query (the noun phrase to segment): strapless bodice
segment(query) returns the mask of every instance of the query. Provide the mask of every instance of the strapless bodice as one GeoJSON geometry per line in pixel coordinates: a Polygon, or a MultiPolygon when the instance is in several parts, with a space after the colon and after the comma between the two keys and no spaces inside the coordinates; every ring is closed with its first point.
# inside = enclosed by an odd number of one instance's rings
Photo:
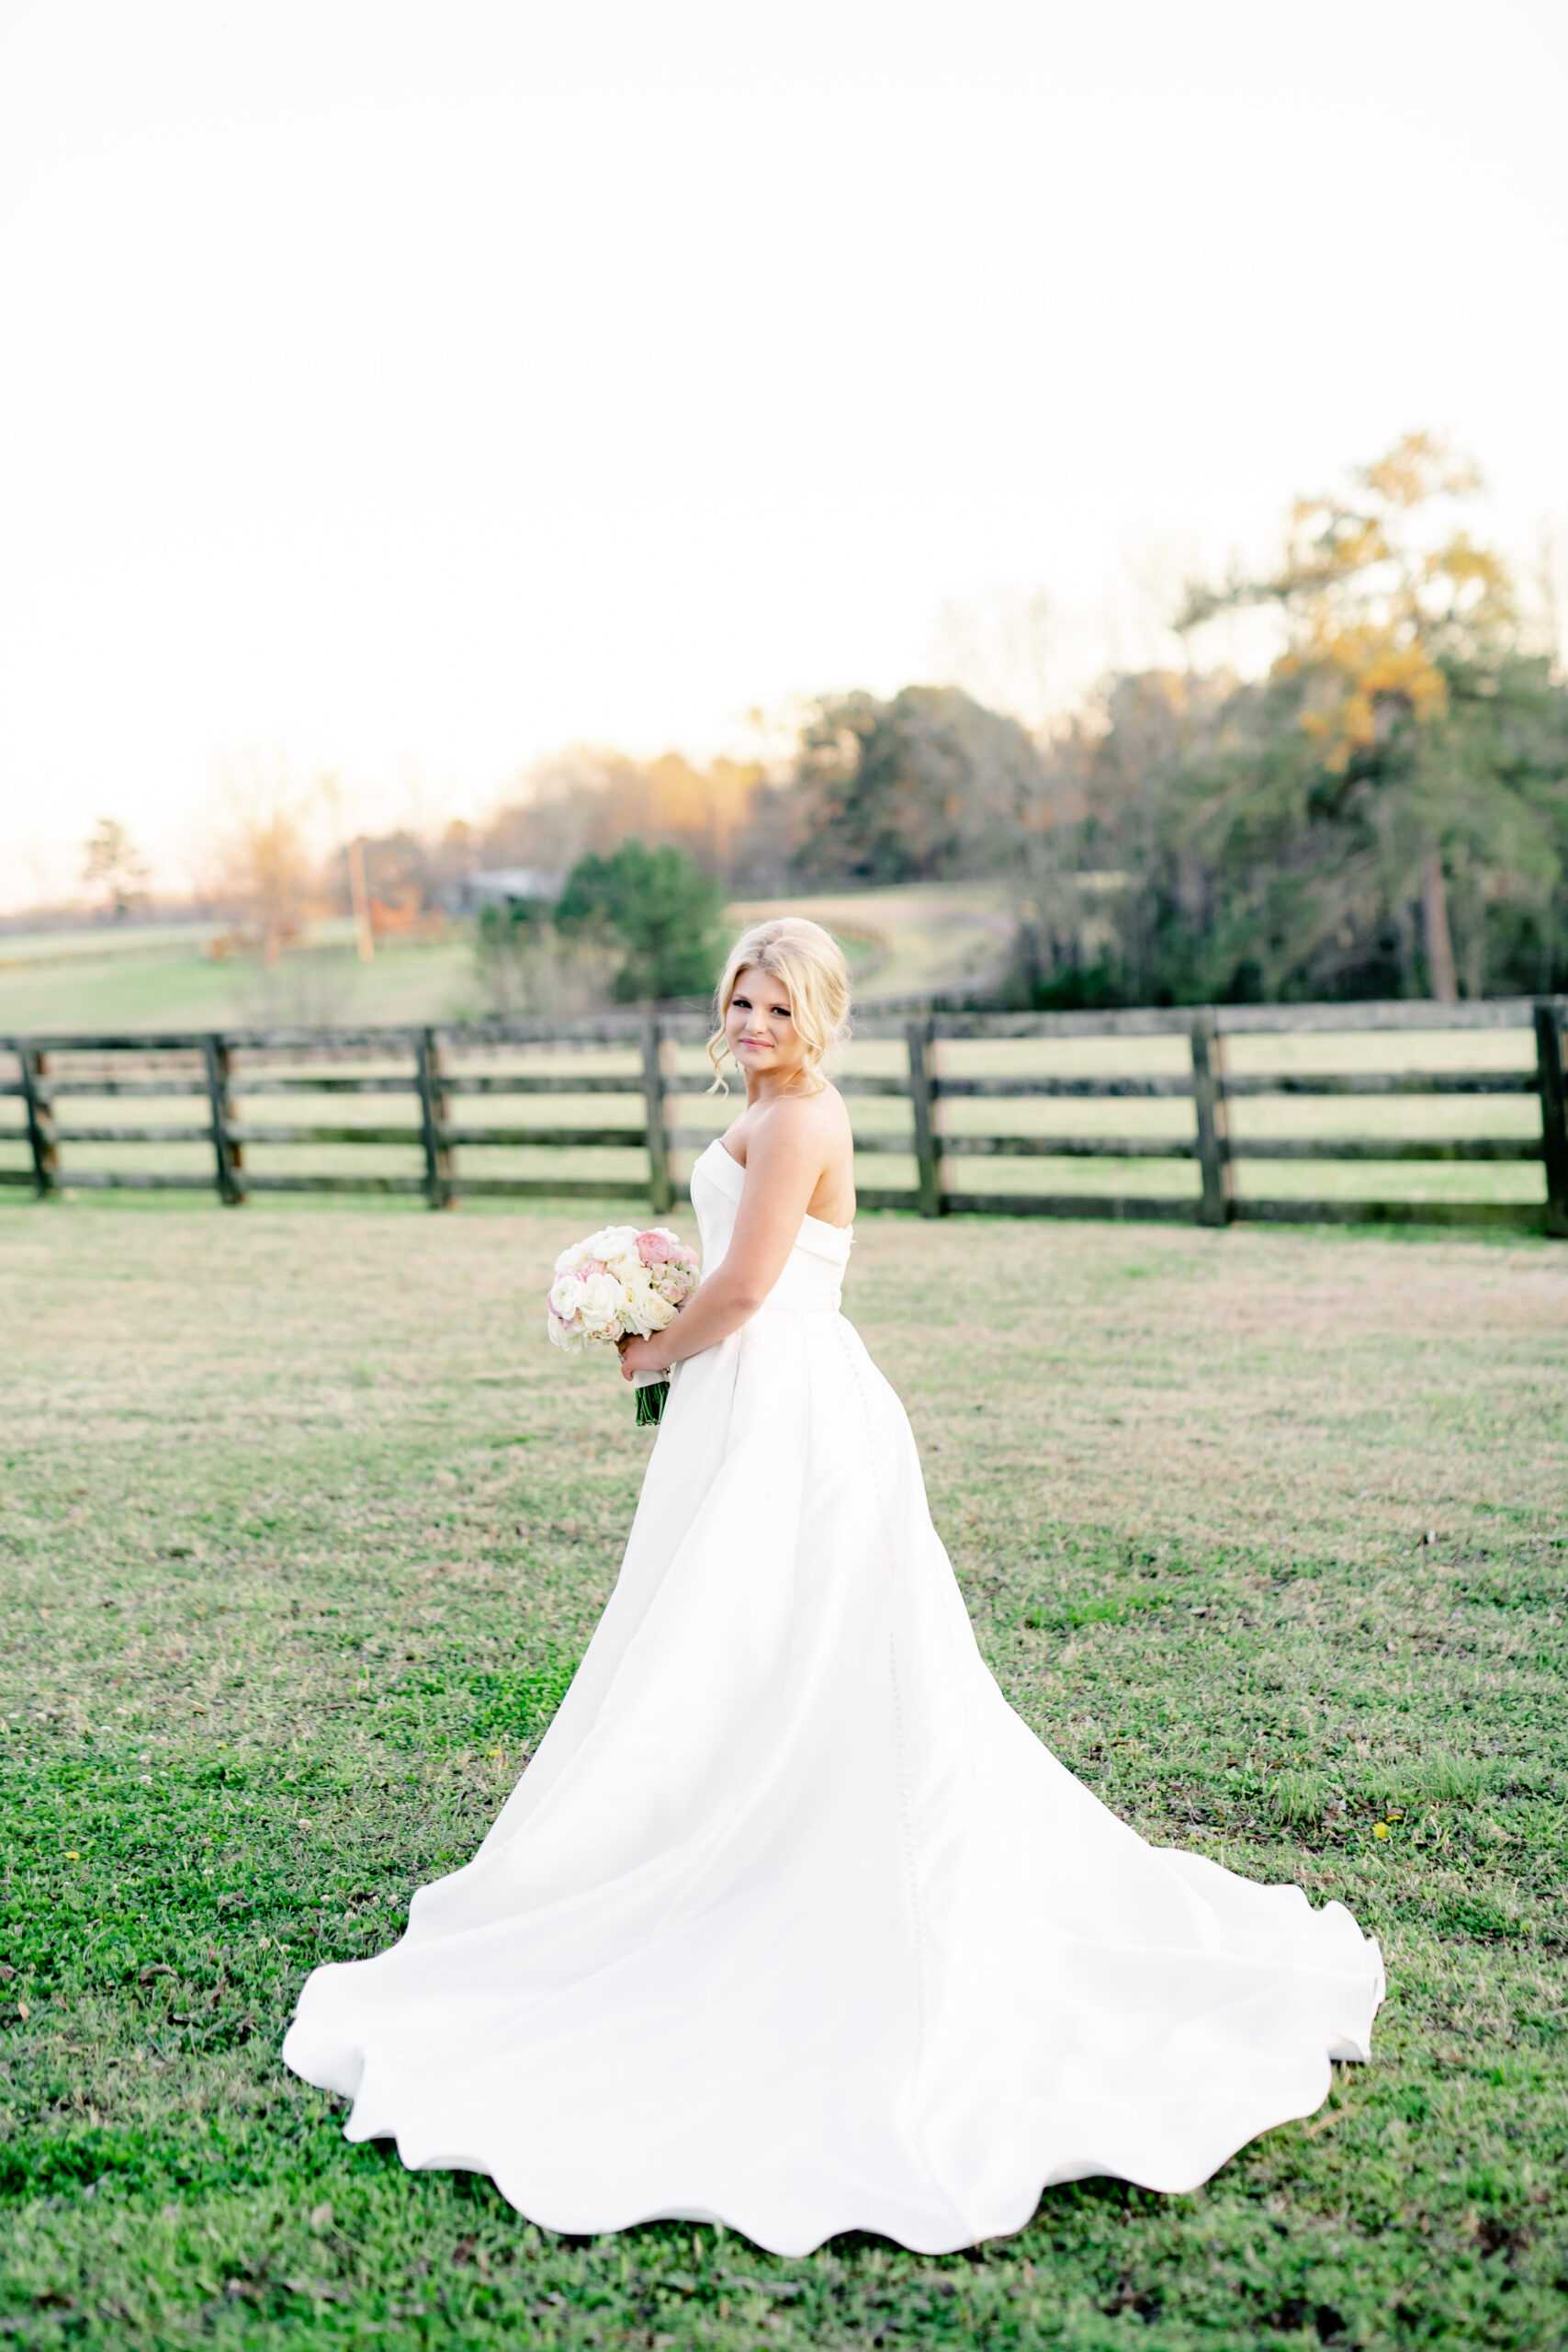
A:
{"type": "MultiPolygon", "coordinates": [[[[839,1227],[807,1215],[802,1218],[799,1233],[777,1283],[763,1303],[763,1310],[836,1312],[840,1305],[842,1274],[852,1247],[852,1227],[839,1227]]],[[[714,1271],[728,1249],[747,1172],[716,1138],[693,1164],[691,1197],[699,1225],[705,1276],[714,1271]]]]}

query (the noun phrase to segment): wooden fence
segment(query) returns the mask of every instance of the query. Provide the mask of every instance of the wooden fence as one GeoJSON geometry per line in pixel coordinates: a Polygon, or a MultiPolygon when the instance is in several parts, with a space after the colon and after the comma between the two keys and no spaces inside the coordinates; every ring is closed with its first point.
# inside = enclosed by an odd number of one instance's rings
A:
{"type": "MultiPolygon", "coordinates": [[[[857,1154],[897,1154],[915,1166],[914,1186],[857,1185],[862,1206],[942,1214],[1184,1219],[1215,1227],[1235,1220],[1428,1223],[1510,1227],[1568,1238],[1568,1160],[1562,1035],[1568,999],[1544,997],[1440,1006],[1424,1002],[1130,1011],[1050,1015],[957,1011],[860,1022],[855,1039],[881,1044],[884,1071],[848,1070],[837,1080],[846,1097],[906,1100],[908,1122],[894,1131],[857,1125],[857,1154]],[[1244,1160],[1543,1162],[1540,1200],[1382,1200],[1237,1195],[1236,1167],[1244,1160]],[[1354,1099],[1525,1095],[1537,1098],[1539,1133],[1417,1137],[1359,1134],[1271,1136],[1237,1132],[1236,1106],[1264,1097],[1354,1099]],[[1232,1069],[1233,1043],[1245,1037],[1521,1031],[1515,1067],[1340,1070],[1232,1069]],[[1134,1135],[975,1132],[951,1116],[954,1103],[1176,1100],[1193,1105],[1186,1131],[1134,1135]],[[1193,1161],[1193,1190],[1174,1194],[975,1190],[963,1182],[969,1161],[1020,1159],[1193,1161]],[[964,1044],[1139,1039],[1184,1041],[1181,1068],[1135,1074],[956,1070],[947,1066],[964,1044]]],[[[456,1028],[295,1030],[0,1039],[0,1091],[21,1114],[0,1135],[20,1156],[0,1169],[0,1184],[28,1187],[40,1197],[83,1188],[209,1190],[228,1206],[266,1192],[402,1192],[442,1208],[465,1196],[637,1198],[662,1213],[687,1193],[678,1163],[716,1131],[679,1125],[671,1102],[702,1090],[690,1064],[706,1026],[697,1014],[671,1012],[456,1028]],[[570,1156],[608,1147],[647,1155],[640,1174],[480,1173],[468,1160],[502,1146],[570,1156]],[[302,1170],[254,1165],[249,1154],[268,1147],[404,1147],[417,1156],[413,1172],[302,1170]],[[546,1126],[495,1120],[502,1099],[617,1095],[631,1117],[617,1125],[546,1126]],[[396,1122],[267,1119],[250,1106],[298,1095],[402,1098],[410,1111],[396,1122]],[[79,1146],[201,1146],[201,1167],[78,1166],[79,1146]],[[191,1116],[72,1118],[73,1100],[136,1102],[194,1099],[191,1116]],[[610,1048],[616,1069],[581,1067],[610,1048]],[[573,1058],[573,1069],[540,1069],[552,1055],[573,1058]]]]}

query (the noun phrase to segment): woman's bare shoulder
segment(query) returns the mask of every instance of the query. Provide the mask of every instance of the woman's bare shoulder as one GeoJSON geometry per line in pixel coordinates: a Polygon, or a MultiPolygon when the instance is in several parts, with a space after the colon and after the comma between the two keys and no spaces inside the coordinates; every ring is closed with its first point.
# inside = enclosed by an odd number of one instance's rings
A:
{"type": "Polygon", "coordinates": [[[757,1164],[765,1185],[776,1179],[794,1188],[804,1185],[807,1213],[842,1226],[852,1214],[852,1136],[847,1109],[836,1089],[825,1087],[807,1096],[783,1096],[769,1103],[752,1132],[746,1164],[757,1164]]]}
{"type": "Polygon", "coordinates": [[[763,1106],[754,1106],[745,1114],[747,1163],[754,1153],[771,1162],[816,1159],[825,1165],[849,1135],[848,1113],[838,1091],[826,1087],[812,1095],[781,1095],[763,1106]]]}
{"type": "Polygon", "coordinates": [[[849,1116],[843,1099],[830,1082],[826,1081],[814,1094],[783,1094],[768,1106],[767,1118],[780,1124],[777,1131],[804,1138],[835,1139],[848,1127],[849,1116]]]}

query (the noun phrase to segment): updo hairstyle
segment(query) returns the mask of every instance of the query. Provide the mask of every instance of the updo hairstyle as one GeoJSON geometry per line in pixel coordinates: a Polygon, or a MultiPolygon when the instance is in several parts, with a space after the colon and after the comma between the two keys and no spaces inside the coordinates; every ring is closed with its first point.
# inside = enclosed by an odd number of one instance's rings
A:
{"type": "Polygon", "coordinates": [[[764,921],[743,933],[729,954],[716,992],[716,1027],[706,1046],[715,1075],[711,1091],[728,1091],[721,1066],[727,1048],[724,1025],[739,976],[754,967],[774,977],[789,998],[793,1023],[806,1049],[802,1075],[805,1091],[818,1092],[826,1083],[821,1068],[827,1054],[848,1035],[851,990],[849,971],[840,947],[825,929],[805,917],[786,916],[764,921]]]}

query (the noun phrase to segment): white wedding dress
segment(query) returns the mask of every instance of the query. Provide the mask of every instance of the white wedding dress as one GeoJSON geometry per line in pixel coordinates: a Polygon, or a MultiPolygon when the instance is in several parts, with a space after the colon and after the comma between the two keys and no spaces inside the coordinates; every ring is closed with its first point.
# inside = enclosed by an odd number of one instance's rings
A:
{"type": "MultiPolygon", "coordinates": [[[[1337,1903],[1314,1911],[1294,1886],[1260,1886],[1193,1854],[1149,1847],[1083,1788],[1010,1710],[984,1664],[928,1507],[907,1416],[838,1307],[851,1234],[807,1216],[775,1291],[742,1329],[676,1373],[615,1594],[547,1737],[470,1863],[414,1894],[406,1935],[378,1958],[317,1969],[306,1984],[283,2053],[299,2075],[353,2099],[349,2138],[393,2137],[405,2164],[486,2172],[517,2209],[556,2232],[599,2233],[661,2216],[722,2221],[773,2252],[794,2256],[854,2228],[935,2254],[1021,2227],[1046,2185],[1104,2173],[1164,2191],[1190,2190],[1257,2134],[1322,2103],[1333,2057],[1365,2057],[1383,1981],[1378,1949],[1337,1903]]],[[[710,1272],[729,1242],[745,1171],[716,1142],[694,1166],[692,1191],[710,1272]]]]}

